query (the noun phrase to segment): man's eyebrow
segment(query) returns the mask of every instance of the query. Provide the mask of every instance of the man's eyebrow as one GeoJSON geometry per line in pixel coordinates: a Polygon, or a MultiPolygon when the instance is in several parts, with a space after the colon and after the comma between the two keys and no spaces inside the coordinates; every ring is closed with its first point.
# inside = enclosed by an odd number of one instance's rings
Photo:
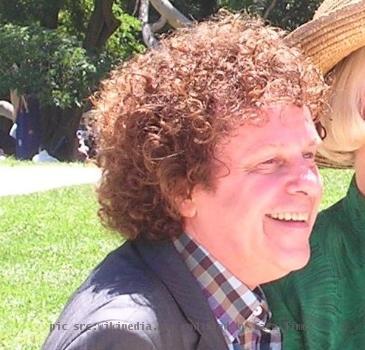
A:
{"type": "MultiPolygon", "coordinates": [[[[247,152],[253,155],[259,155],[267,151],[274,151],[280,149],[287,148],[287,145],[283,143],[272,143],[268,144],[256,146],[253,146],[247,149],[247,152]]],[[[309,148],[318,146],[321,142],[320,138],[317,138],[313,139],[304,146],[309,148]]]]}
{"type": "MultiPolygon", "coordinates": [[[[249,151],[256,151],[260,149],[264,149],[264,150],[268,149],[268,150],[272,149],[285,148],[289,147],[284,143],[277,142],[279,143],[269,143],[265,145],[254,146],[250,147],[249,151]]],[[[317,146],[321,143],[321,139],[319,137],[313,139],[303,146],[309,147],[313,147],[317,146]]]]}
{"type": "Polygon", "coordinates": [[[247,159],[256,158],[261,156],[262,155],[266,155],[264,154],[271,151],[273,152],[284,147],[284,144],[267,144],[263,145],[259,145],[253,146],[247,149],[246,148],[245,154],[249,153],[247,154],[249,155],[244,157],[247,159]]]}

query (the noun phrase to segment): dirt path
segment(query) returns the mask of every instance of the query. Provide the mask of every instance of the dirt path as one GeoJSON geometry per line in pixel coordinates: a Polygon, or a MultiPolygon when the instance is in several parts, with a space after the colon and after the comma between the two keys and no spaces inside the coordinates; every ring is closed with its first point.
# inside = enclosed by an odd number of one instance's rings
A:
{"type": "Polygon", "coordinates": [[[27,166],[16,166],[12,167],[4,166],[0,166],[0,196],[28,194],[30,193],[68,186],[84,184],[92,184],[97,182],[100,178],[100,170],[95,167],[79,167],[62,165],[58,166],[54,165],[29,165],[27,166]]]}

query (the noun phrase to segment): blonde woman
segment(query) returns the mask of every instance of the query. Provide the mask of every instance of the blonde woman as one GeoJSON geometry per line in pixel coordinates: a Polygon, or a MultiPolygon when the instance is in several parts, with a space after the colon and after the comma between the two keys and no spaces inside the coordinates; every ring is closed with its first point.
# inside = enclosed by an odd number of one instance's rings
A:
{"type": "Polygon", "coordinates": [[[361,185],[365,187],[365,178],[362,178],[357,172],[365,168],[364,148],[365,138],[365,46],[352,53],[335,66],[333,73],[332,92],[330,102],[330,110],[328,115],[322,118],[322,124],[326,127],[327,135],[320,150],[321,154],[333,162],[339,164],[346,166],[351,166],[355,165],[356,177],[359,186],[361,185]],[[364,155],[361,158],[360,154],[364,155]]]}
{"type": "Polygon", "coordinates": [[[355,173],[345,197],[319,215],[311,239],[311,259],[306,267],[273,284],[266,286],[265,292],[273,313],[273,322],[281,327],[283,335],[283,349],[296,350],[304,349],[317,350],[329,350],[333,349],[354,350],[365,349],[365,1],[325,1],[316,14],[315,19],[296,30],[288,39],[294,42],[300,40],[304,50],[322,70],[332,85],[328,114],[321,118],[326,129],[327,135],[320,150],[319,162],[346,167],[354,167],[355,173]]]}

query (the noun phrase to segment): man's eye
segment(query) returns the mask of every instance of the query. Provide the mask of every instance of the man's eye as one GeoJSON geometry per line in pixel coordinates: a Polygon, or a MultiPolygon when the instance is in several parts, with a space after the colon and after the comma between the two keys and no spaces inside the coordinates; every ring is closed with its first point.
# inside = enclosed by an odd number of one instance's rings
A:
{"type": "Polygon", "coordinates": [[[311,152],[307,152],[303,154],[303,157],[306,159],[314,159],[315,157],[315,153],[311,152]]]}
{"type": "Polygon", "coordinates": [[[281,168],[285,162],[284,159],[277,157],[273,157],[275,158],[270,158],[262,161],[256,164],[255,168],[254,166],[254,171],[262,172],[263,173],[270,173],[275,171],[281,168]]]}
{"type": "Polygon", "coordinates": [[[260,163],[262,165],[271,165],[276,164],[280,161],[276,158],[273,158],[269,159],[260,163]]]}

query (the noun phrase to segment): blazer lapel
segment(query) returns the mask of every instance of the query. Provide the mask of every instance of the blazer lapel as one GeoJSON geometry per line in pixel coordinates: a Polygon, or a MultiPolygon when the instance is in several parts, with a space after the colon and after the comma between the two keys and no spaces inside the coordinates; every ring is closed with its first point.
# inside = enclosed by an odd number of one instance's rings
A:
{"type": "Polygon", "coordinates": [[[134,244],[147,266],[149,266],[165,285],[183,312],[185,316],[194,327],[201,337],[198,345],[197,350],[227,350],[227,346],[221,330],[198,283],[195,278],[188,269],[179,254],[176,250],[171,241],[161,241],[136,240],[134,244]]]}

